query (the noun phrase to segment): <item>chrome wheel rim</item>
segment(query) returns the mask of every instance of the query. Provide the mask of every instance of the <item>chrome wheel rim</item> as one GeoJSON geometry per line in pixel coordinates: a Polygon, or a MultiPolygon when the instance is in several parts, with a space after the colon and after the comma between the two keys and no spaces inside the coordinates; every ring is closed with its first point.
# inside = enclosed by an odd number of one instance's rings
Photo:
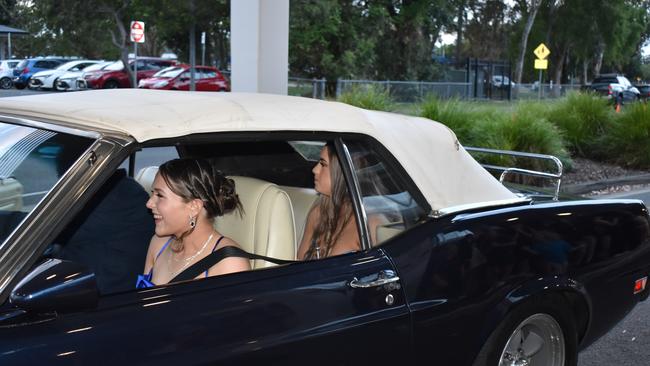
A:
{"type": "Polygon", "coordinates": [[[499,359],[499,366],[533,366],[537,365],[552,366],[563,366],[565,359],[565,341],[561,326],[551,315],[541,313],[532,315],[524,320],[517,326],[508,339],[499,359]]]}

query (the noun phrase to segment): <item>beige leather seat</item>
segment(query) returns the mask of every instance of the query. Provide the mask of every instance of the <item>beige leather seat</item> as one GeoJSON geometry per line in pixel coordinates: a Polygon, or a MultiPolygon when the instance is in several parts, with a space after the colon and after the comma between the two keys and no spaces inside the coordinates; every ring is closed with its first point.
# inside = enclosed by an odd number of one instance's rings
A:
{"type": "Polygon", "coordinates": [[[158,171],[158,166],[149,166],[140,169],[136,175],[135,180],[142,185],[146,192],[151,195],[152,188],[153,182],[158,171]]]}
{"type": "MultiPolygon", "coordinates": [[[[238,176],[230,176],[235,182],[236,191],[242,203],[244,213],[241,217],[236,211],[221,217],[216,218],[214,226],[217,231],[224,235],[233,239],[247,252],[282,259],[295,260],[296,246],[296,241],[293,212],[289,196],[275,184],[255,178],[238,176]]],[[[136,176],[136,180],[149,192],[151,192],[151,185],[159,168],[154,166],[141,169],[136,176]]],[[[275,265],[266,261],[256,260],[251,262],[252,268],[261,268],[275,265]]]]}
{"type": "MultiPolygon", "coordinates": [[[[221,233],[235,240],[242,248],[248,252],[281,259],[295,260],[296,246],[296,241],[293,212],[290,199],[286,192],[281,189],[275,184],[255,178],[238,176],[230,176],[235,182],[236,191],[244,209],[244,214],[241,218],[237,212],[233,212],[215,220],[215,228],[221,233]]],[[[252,268],[260,268],[275,265],[272,263],[260,260],[251,261],[252,268]]]]}
{"type": "Polygon", "coordinates": [[[289,195],[293,209],[295,228],[295,236],[298,243],[302,240],[307,217],[311,208],[318,197],[317,193],[314,189],[285,186],[280,187],[289,195]]]}

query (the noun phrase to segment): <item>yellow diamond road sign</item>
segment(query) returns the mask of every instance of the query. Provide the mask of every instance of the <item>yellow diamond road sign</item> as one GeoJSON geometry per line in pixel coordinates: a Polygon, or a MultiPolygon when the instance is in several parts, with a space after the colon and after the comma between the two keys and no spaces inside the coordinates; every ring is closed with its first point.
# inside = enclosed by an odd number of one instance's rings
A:
{"type": "Polygon", "coordinates": [[[538,58],[543,60],[544,59],[549,56],[550,52],[550,51],[543,43],[539,43],[541,44],[534,50],[534,53],[538,58]]]}

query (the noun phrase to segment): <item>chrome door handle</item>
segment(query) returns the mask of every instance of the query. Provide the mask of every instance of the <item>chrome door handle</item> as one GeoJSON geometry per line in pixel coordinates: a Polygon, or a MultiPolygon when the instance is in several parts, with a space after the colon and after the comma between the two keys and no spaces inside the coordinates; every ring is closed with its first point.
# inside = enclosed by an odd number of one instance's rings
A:
{"type": "Polygon", "coordinates": [[[400,278],[396,275],[394,271],[390,270],[384,270],[379,272],[376,279],[368,280],[354,278],[349,282],[349,286],[353,288],[367,288],[381,286],[391,283],[399,281],[400,278]]]}

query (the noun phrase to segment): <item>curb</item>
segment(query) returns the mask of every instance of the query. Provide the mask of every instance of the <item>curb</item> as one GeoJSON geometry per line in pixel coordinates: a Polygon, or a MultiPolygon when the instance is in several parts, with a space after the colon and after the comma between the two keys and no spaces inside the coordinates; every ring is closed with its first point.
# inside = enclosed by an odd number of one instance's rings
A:
{"type": "Polygon", "coordinates": [[[650,184],[650,173],[641,175],[618,177],[600,181],[594,181],[570,185],[561,187],[561,192],[571,194],[582,194],[604,189],[612,186],[629,185],[646,184],[650,184]]]}

